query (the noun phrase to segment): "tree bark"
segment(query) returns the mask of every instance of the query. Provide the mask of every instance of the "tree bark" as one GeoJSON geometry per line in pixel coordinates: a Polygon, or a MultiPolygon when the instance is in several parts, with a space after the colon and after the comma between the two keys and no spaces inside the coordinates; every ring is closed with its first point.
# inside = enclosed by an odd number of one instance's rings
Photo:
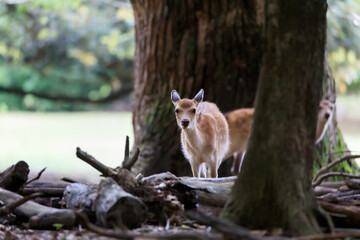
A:
{"type": "Polygon", "coordinates": [[[135,61],[135,79],[133,111],[133,122],[135,137],[134,149],[140,147],[140,157],[134,168],[135,172],[142,172],[145,176],[160,172],[169,171],[177,175],[190,175],[190,165],[185,160],[180,149],[180,135],[177,128],[172,104],[170,100],[170,93],[172,89],[177,89],[181,96],[191,98],[202,88],[205,90],[205,99],[216,103],[222,111],[243,107],[252,107],[258,78],[260,61],[262,56],[261,43],[261,7],[255,0],[238,1],[226,0],[189,0],[185,1],[159,0],[150,1],[142,0],[131,0],[135,17],[136,42],[135,61]]]}
{"type": "Polygon", "coordinates": [[[321,231],[315,218],[318,208],[311,185],[317,112],[318,105],[320,101],[322,81],[324,72],[324,63],[326,20],[326,1],[320,0],[309,1],[267,0],[266,5],[266,18],[265,28],[266,46],[262,69],[260,74],[253,126],[248,149],[242,168],[229,199],[222,214],[223,217],[243,226],[254,229],[280,228],[295,234],[308,234],[321,231]]]}

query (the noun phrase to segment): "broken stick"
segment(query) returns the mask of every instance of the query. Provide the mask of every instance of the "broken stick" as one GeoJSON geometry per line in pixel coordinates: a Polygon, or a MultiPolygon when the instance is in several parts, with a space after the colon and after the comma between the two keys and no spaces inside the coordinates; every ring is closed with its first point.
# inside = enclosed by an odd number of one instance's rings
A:
{"type": "Polygon", "coordinates": [[[28,178],[29,170],[30,172],[28,164],[24,161],[20,161],[13,165],[11,166],[4,171],[0,174],[0,187],[11,191],[16,192],[20,190],[26,182],[28,178]]]}

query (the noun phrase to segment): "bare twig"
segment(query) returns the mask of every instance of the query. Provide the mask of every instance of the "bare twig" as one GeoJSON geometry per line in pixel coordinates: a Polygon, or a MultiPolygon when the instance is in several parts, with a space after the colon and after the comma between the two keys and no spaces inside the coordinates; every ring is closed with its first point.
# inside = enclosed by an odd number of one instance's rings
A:
{"type": "Polygon", "coordinates": [[[65,177],[61,178],[61,180],[66,182],[73,183],[78,183],[78,181],[65,177]]]}
{"type": "Polygon", "coordinates": [[[78,147],[77,146],[77,151],[76,153],[77,157],[84,161],[93,167],[100,172],[106,177],[110,177],[114,174],[115,174],[114,170],[108,167],[97,160],[92,156],[83,151],[78,147]]]}
{"type": "Polygon", "coordinates": [[[312,183],[312,186],[313,188],[321,184],[322,181],[330,177],[337,177],[335,176],[342,177],[346,177],[360,179],[360,175],[356,175],[343,172],[331,172],[327,173],[320,175],[316,181],[312,183]]]}
{"type": "Polygon", "coordinates": [[[140,234],[128,232],[127,233],[115,231],[98,226],[93,224],[89,221],[87,216],[83,213],[76,211],[75,213],[80,223],[87,228],[87,229],[100,235],[120,239],[131,239],[138,238],[161,239],[219,239],[219,235],[207,233],[193,232],[195,231],[189,232],[172,233],[144,234],[140,234]]]}
{"type": "Polygon", "coordinates": [[[124,155],[123,164],[124,166],[124,162],[128,160],[129,156],[129,151],[130,153],[129,147],[130,149],[129,144],[129,136],[126,136],[125,150],[124,155]]]}
{"type": "Polygon", "coordinates": [[[33,193],[33,194],[26,196],[16,201],[9,203],[4,206],[0,208],[0,216],[6,215],[10,213],[13,210],[19,206],[30,200],[34,199],[35,198],[44,196],[44,194],[42,193],[33,193]]]}
{"type": "Polygon", "coordinates": [[[325,166],[318,170],[318,171],[315,175],[313,179],[313,186],[314,188],[314,183],[319,177],[319,176],[328,171],[335,166],[340,163],[351,159],[359,158],[360,156],[360,155],[349,155],[340,158],[334,161],[326,166],[325,166]]]}
{"type": "Polygon", "coordinates": [[[36,180],[40,179],[40,178],[42,174],[46,169],[46,167],[40,171],[36,177],[32,179],[25,183],[25,186],[31,183],[32,182],[36,181],[36,180]]]}
{"type": "Polygon", "coordinates": [[[192,211],[187,211],[186,214],[189,218],[197,221],[198,223],[213,227],[215,229],[220,232],[232,237],[235,239],[242,239],[257,240],[262,239],[256,236],[251,234],[248,229],[245,228],[240,226],[220,219],[214,216],[205,215],[205,214],[199,212],[199,211],[196,213],[192,211]]]}
{"type": "Polygon", "coordinates": [[[136,162],[138,159],[138,158],[140,151],[138,147],[132,157],[130,157],[129,150],[129,138],[130,137],[126,136],[126,141],[125,148],[124,159],[122,164],[122,168],[126,169],[130,171],[132,167],[136,162]]]}

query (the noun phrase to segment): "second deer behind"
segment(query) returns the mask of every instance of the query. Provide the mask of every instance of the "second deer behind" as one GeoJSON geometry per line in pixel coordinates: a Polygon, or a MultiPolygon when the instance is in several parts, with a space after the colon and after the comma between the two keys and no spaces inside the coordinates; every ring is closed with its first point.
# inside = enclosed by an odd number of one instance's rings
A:
{"type": "Polygon", "coordinates": [[[189,160],[194,178],[195,177],[211,177],[216,178],[218,175],[218,169],[229,147],[229,130],[227,122],[225,118],[214,103],[207,102],[203,102],[204,91],[201,89],[197,95],[192,99],[181,99],[177,91],[173,90],[171,93],[171,99],[175,107],[175,113],[178,126],[181,128],[181,143],[184,155],[189,160]]]}

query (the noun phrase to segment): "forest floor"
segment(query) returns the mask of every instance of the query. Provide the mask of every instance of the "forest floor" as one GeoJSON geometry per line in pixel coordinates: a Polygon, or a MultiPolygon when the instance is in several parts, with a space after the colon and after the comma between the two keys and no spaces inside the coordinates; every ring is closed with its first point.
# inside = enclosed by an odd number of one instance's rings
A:
{"type": "MultiPolygon", "coordinates": [[[[83,113],[5,113],[0,115],[0,131],[2,135],[0,139],[0,172],[20,160],[24,160],[29,163],[31,170],[29,178],[33,178],[41,168],[48,167],[41,178],[42,181],[51,182],[56,182],[64,176],[80,182],[99,183],[99,172],[77,158],[75,154],[76,147],[79,146],[105,164],[111,167],[119,166],[123,158],[125,137],[128,134],[133,141],[131,121],[131,112],[85,112],[83,113]]],[[[0,239],[107,239],[111,239],[81,228],[70,230],[61,230],[45,231],[26,229],[26,226],[6,226],[0,224],[0,239]]],[[[340,127],[350,150],[360,151],[360,113],[349,104],[338,98],[338,118],[340,127]]],[[[209,229],[201,225],[197,230],[185,225],[177,227],[170,227],[146,226],[137,230],[141,232],[164,232],[193,230],[208,234],[209,229]]]]}

